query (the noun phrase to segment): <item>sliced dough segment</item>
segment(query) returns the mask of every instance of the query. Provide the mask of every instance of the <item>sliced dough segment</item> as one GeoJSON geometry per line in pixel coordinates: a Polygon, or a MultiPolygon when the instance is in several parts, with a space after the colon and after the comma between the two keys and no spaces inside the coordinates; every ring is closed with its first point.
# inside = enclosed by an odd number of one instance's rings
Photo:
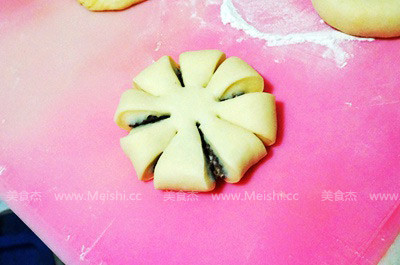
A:
{"type": "Polygon", "coordinates": [[[145,0],[78,0],[80,3],[88,9],[92,11],[96,11],[115,10],[121,10],[127,8],[136,3],[138,3],[143,1],[145,0]]]}
{"type": "Polygon", "coordinates": [[[263,79],[254,69],[241,59],[237,57],[231,57],[227,59],[220,65],[208,84],[207,88],[212,90],[213,94],[216,99],[224,99],[229,98],[236,94],[243,93],[255,92],[259,92],[263,91],[264,83],[263,79]]]}
{"type": "Polygon", "coordinates": [[[159,107],[158,101],[157,97],[151,95],[141,90],[137,89],[129,89],[122,94],[117,110],[114,116],[114,120],[120,128],[127,130],[132,129],[128,126],[135,120],[143,119],[149,115],[160,116],[168,114],[166,111],[159,107]]]}
{"type": "Polygon", "coordinates": [[[180,82],[177,76],[178,71],[179,72],[177,64],[173,61],[171,57],[167,56],[163,56],[157,61],[145,69],[134,78],[134,83],[141,89],[153,95],[158,96],[167,94],[175,89],[181,88],[180,82]]]}
{"type": "Polygon", "coordinates": [[[132,130],[129,135],[121,139],[121,146],[126,155],[130,158],[133,165],[140,180],[149,180],[153,178],[153,170],[154,164],[161,153],[164,151],[168,144],[175,135],[177,131],[170,119],[168,119],[156,123],[132,130]]]}
{"type": "Polygon", "coordinates": [[[156,189],[173,190],[209,191],[215,188],[215,181],[208,174],[202,148],[200,136],[198,132],[197,127],[193,124],[179,131],[164,151],[157,163],[154,175],[154,185],[156,189]]]}
{"type": "Polygon", "coordinates": [[[220,161],[226,173],[226,182],[235,183],[239,181],[247,170],[264,156],[267,154],[266,150],[261,140],[251,132],[225,121],[216,118],[215,120],[200,125],[200,129],[204,134],[205,140],[210,146],[220,161]]]}
{"type": "Polygon", "coordinates": [[[193,51],[182,53],[179,60],[183,79],[185,86],[201,86],[206,87],[215,71],[220,64],[224,61],[226,57],[225,54],[220,51],[216,50],[203,50],[201,51],[193,51]]]}
{"type": "Polygon", "coordinates": [[[216,110],[217,114],[221,118],[255,133],[266,145],[271,145],[275,142],[277,130],[275,98],[272,94],[260,92],[255,93],[250,93],[231,99],[219,103],[216,110]]]}

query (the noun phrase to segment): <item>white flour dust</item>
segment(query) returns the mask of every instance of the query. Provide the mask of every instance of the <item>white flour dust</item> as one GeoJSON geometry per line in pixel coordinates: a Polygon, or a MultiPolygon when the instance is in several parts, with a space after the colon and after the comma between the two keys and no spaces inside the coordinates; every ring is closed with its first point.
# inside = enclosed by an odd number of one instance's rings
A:
{"type": "Polygon", "coordinates": [[[100,234],[90,247],[85,248],[85,247],[83,244],[81,250],[81,255],[80,253],[79,259],[82,261],[84,261],[87,254],[89,254],[91,250],[95,247],[100,240],[105,234],[110,227],[111,227],[115,220],[115,217],[109,224],[100,234]]]}
{"type": "MultiPolygon", "coordinates": [[[[241,30],[251,37],[254,38],[265,40],[267,46],[279,46],[306,43],[312,43],[326,47],[328,49],[321,55],[325,58],[333,59],[340,68],[342,68],[347,65],[347,60],[353,56],[346,51],[339,45],[343,42],[348,41],[372,41],[375,39],[369,38],[360,38],[348,35],[330,28],[322,29],[315,31],[297,31],[291,28],[292,32],[283,33],[280,34],[271,29],[271,32],[267,32],[267,29],[259,30],[248,22],[246,20],[239,12],[232,2],[232,0],[223,0],[220,10],[220,14],[223,24],[227,25],[227,24],[236,29],[241,30]]],[[[282,13],[281,19],[275,22],[275,24],[280,23],[280,25],[275,25],[275,27],[282,27],[283,23],[295,24],[295,21],[300,24],[304,22],[311,25],[310,21],[303,20],[304,14],[300,12],[300,15],[292,14],[290,18],[288,12],[295,12],[297,11],[290,7],[291,3],[288,1],[280,4],[284,4],[288,7],[277,11],[282,13]],[[285,17],[289,17],[288,21],[285,17]]],[[[268,1],[264,1],[262,5],[267,5],[268,1]]],[[[271,2],[271,6],[277,4],[271,2]]],[[[321,24],[319,19],[318,18],[317,23],[321,24]]],[[[296,25],[292,25],[288,27],[293,27],[296,25]]]]}
{"type": "Polygon", "coordinates": [[[1,166],[0,164],[0,176],[6,171],[6,167],[5,166],[1,166]]]}

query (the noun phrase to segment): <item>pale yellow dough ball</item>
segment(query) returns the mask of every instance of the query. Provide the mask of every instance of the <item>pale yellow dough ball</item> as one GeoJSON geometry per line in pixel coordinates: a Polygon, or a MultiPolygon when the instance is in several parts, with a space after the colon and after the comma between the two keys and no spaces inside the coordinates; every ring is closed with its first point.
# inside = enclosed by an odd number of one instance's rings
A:
{"type": "Polygon", "coordinates": [[[99,11],[116,10],[120,10],[125,9],[137,3],[144,1],[145,0],[78,0],[80,4],[81,4],[91,11],[99,11]]]}
{"type": "Polygon", "coordinates": [[[400,36],[400,0],[312,0],[313,5],[321,17],[326,23],[343,32],[351,35],[365,37],[370,37],[387,38],[400,36]]]}

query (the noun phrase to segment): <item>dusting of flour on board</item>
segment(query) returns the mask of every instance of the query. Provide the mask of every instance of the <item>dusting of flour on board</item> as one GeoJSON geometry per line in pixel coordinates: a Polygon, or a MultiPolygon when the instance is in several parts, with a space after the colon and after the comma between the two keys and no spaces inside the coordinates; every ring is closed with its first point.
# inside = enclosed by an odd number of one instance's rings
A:
{"type": "Polygon", "coordinates": [[[0,176],[6,171],[6,167],[1,165],[0,166],[0,176]]]}
{"type": "MultiPolygon", "coordinates": [[[[347,60],[352,57],[340,44],[344,42],[355,41],[372,41],[375,39],[369,38],[360,38],[348,35],[333,29],[319,21],[321,20],[315,12],[307,12],[306,8],[295,6],[302,1],[287,0],[283,1],[269,0],[257,1],[259,0],[243,0],[239,1],[234,5],[232,0],[223,0],[220,10],[220,14],[223,24],[228,25],[236,29],[244,31],[249,37],[265,40],[267,46],[280,46],[304,43],[312,43],[326,47],[326,51],[322,53],[322,58],[333,59],[338,67],[342,68],[347,65],[347,60]],[[238,10],[242,5],[246,11],[250,9],[249,14],[244,14],[238,10]],[[254,21],[260,21],[263,26],[262,28],[253,26],[254,21]]],[[[311,8],[308,2],[308,7],[311,8]]]]}

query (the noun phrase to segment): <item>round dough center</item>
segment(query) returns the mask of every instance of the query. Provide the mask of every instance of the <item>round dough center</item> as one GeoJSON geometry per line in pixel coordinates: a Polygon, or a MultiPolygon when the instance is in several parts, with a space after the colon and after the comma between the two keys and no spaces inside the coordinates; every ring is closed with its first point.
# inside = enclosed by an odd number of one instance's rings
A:
{"type": "Polygon", "coordinates": [[[216,115],[213,110],[214,105],[216,102],[213,97],[213,94],[208,90],[203,87],[184,87],[184,88],[175,90],[174,92],[163,98],[163,103],[170,107],[171,115],[178,128],[183,126],[191,122],[197,122],[201,123],[216,115]]]}

